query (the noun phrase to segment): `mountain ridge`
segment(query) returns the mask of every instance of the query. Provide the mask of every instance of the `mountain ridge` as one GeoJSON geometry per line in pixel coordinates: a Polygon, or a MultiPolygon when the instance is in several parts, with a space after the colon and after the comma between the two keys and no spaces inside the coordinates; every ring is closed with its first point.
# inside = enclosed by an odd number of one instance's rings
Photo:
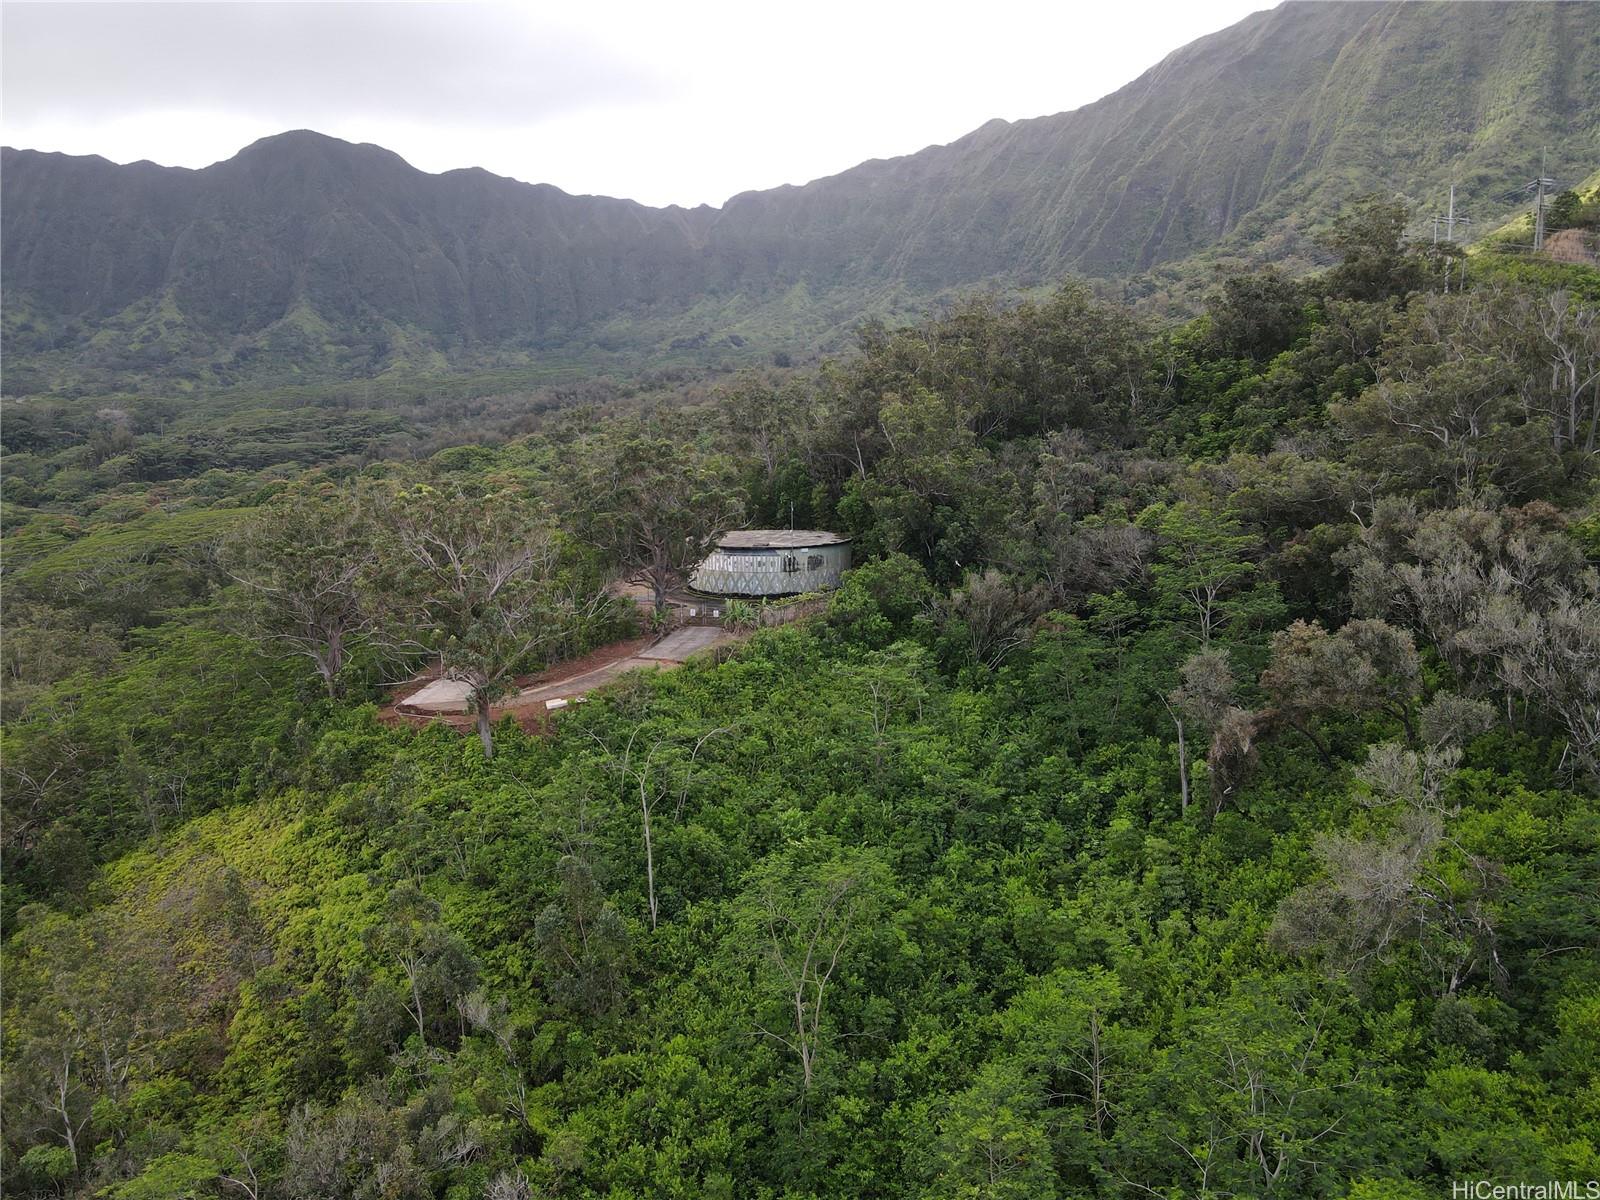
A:
{"type": "Polygon", "coordinates": [[[1482,202],[1519,178],[1533,143],[1553,148],[1552,172],[1588,173],[1600,153],[1600,24],[1576,5],[1407,5],[1393,1],[1280,4],[1178,49],[1116,92],[1075,110],[1015,121],[991,120],[948,144],[868,162],[804,184],[737,193],[718,207],[653,206],[511,179],[472,166],[428,174],[387,148],[300,130],[269,136],[206,168],[170,168],[7,148],[4,157],[5,348],[25,391],[123,376],[214,381],[334,377],[564,354],[645,358],[685,346],[735,356],[826,346],[861,315],[915,308],[959,288],[1037,286],[1077,273],[1158,301],[1195,262],[1241,252],[1303,268],[1316,262],[1312,232],[1349,197],[1378,187],[1430,202],[1453,180],[1464,203],[1482,202]]]}

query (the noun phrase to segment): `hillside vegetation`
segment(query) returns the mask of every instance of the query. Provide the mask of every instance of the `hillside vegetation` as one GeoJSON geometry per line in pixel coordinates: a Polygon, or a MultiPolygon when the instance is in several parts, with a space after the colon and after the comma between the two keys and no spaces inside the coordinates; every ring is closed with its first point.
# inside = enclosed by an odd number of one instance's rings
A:
{"type": "Polygon", "coordinates": [[[855,350],[812,371],[746,375],[709,398],[550,413],[536,430],[391,461],[349,429],[340,456],[305,453],[145,477],[101,472],[118,452],[61,418],[26,472],[6,469],[4,1191],[14,1197],[472,1198],[587,1197],[1434,1197],[1456,1180],[1588,1180],[1600,1167],[1600,309],[1571,290],[1511,282],[1486,267],[1444,295],[1442,256],[1404,243],[1405,209],[1376,200],[1350,210],[1327,241],[1337,266],[1301,284],[1274,270],[1227,277],[1197,320],[1165,327],[1073,286],[1022,304],[978,296],[916,328],[863,327],[855,350]],[[619,634],[636,618],[603,598],[607,578],[661,571],[731,516],[850,532],[859,562],[822,615],[672,672],[628,677],[556,720],[552,734],[393,729],[375,719],[383,681],[441,660],[487,705],[512,676],[619,634]]]}
{"type": "Polygon", "coordinates": [[[1325,261],[1313,242],[1350,199],[1375,189],[1438,207],[1450,185],[1482,223],[1503,213],[1499,197],[1529,179],[1545,150],[1551,173],[1577,179],[1593,171],[1600,106],[1600,25],[1585,4],[1414,4],[1286,3],[1181,49],[1114,94],[1076,111],[1011,123],[994,120],[952,144],[862,165],[807,185],[736,195],[719,209],[652,209],[625,200],[575,196],[466,169],[427,176],[388,151],[299,131],[261,140],[227,161],[196,171],[7,149],[3,166],[6,391],[10,394],[285,385],[395,373],[415,376],[533,364],[599,369],[753,363],[841,348],[864,315],[900,324],[958,288],[1047,284],[1080,273],[1161,312],[1192,311],[1213,261],[1241,257],[1301,271],[1325,261]]]}

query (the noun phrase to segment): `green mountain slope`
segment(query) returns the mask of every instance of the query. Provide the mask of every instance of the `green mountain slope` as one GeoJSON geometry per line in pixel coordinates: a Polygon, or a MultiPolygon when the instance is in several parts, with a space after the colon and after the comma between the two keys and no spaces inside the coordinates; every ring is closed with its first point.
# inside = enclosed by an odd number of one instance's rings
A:
{"type": "Polygon", "coordinates": [[[912,312],[948,288],[1043,283],[1073,272],[1122,281],[1205,256],[1246,251],[1298,266],[1314,261],[1311,233],[1347,197],[1377,188],[1435,204],[1453,181],[1461,204],[1479,213],[1526,176],[1547,147],[1551,173],[1576,178],[1592,171],[1600,138],[1600,19],[1584,4],[1288,3],[1182,48],[1118,92],[1077,111],[1013,123],[994,121],[952,144],[876,162],[806,185],[738,195],[720,209],[660,209],[505,180],[474,169],[427,176],[389,152],[301,132],[267,139],[201,172],[7,150],[4,163],[4,263],[11,392],[69,383],[187,376],[201,382],[332,377],[554,358],[733,358],[822,345],[862,315],[912,312]]]}
{"type": "Polygon", "coordinates": [[[1354,191],[1379,187],[1433,201],[1452,180],[1466,203],[1526,177],[1545,141],[1558,174],[1593,161],[1600,122],[1600,22],[1578,6],[1286,4],[1189,45],[1105,100],[1071,113],[1014,123],[994,122],[949,146],[862,168],[803,187],[734,198],[727,220],[769,221],[820,245],[825,227],[840,229],[839,258],[862,275],[897,271],[921,285],[947,285],[1000,268],[1030,279],[1073,271],[1125,275],[1226,242],[1297,232],[1354,191]]]}

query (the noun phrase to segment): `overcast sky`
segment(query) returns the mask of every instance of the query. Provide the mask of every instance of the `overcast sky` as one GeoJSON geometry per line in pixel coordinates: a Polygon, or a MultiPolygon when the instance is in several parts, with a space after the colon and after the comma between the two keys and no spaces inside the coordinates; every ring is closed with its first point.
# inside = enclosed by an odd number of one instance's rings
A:
{"type": "Polygon", "coordinates": [[[576,192],[625,196],[655,204],[720,203],[734,193],[831,175],[867,158],[894,156],[953,139],[994,117],[1016,119],[1073,109],[1114,90],[1184,43],[1267,6],[1262,0],[994,0],[906,3],[871,0],[692,0],[688,3],[566,0],[561,4],[44,4],[3,4],[3,138],[7,145],[196,167],[219,161],[261,136],[299,127],[386,146],[428,172],[471,166],[576,192]]]}

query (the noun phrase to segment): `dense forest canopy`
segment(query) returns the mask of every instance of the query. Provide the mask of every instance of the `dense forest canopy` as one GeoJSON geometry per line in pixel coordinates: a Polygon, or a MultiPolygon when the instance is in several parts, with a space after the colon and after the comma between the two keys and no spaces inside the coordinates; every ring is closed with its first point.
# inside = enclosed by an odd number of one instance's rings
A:
{"type": "Polygon", "coordinates": [[[1165,326],[1069,284],[1043,301],[980,295],[915,328],[862,327],[857,351],[811,370],[750,373],[716,388],[580,389],[520,418],[499,398],[454,397],[436,427],[403,395],[389,408],[228,403],[212,427],[156,398],[27,404],[6,419],[4,1188],[11,1196],[272,1198],[1441,1196],[1454,1180],[1590,1179],[1600,1172],[1600,289],[1595,270],[1410,245],[1402,208],[1372,199],[1336,223],[1331,270],[1301,281],[1270,270],[1219,278],[1201,318],[1165,326]],[[632,631],[646,617],[605,590],[620,572],[672,584],[684,544],[738,519],[849,533],[858,564],[818,618],[756,635],[674,672],[628,676],[538,734],[490,717],[511,678],[632,631]],[[380,722],[385,686],[439,660],[470,682],[480,736],[380,722]],[[476,416],[497,418],[477,444],[441,446],[476,416]]]}

